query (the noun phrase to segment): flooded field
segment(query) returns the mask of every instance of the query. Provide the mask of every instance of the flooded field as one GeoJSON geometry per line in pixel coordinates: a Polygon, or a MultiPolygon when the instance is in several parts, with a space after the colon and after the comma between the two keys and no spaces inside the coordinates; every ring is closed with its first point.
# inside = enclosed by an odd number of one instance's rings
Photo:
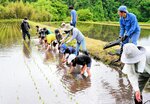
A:
{"type": "MultiPolygon", "coordinates": [[[[80,29],[83,34],[87,37],[99,40],[101,40],[109,42],[116,40],[117,37],[118,39],[119,35],[120,28],[119,26],[107,25],[98,24],[90,23],[86,23],[80,22],[78,23],[77,24],[77,28],[80,29]]],[[[150,29],[145,29],[141,28],[141,34],[139,39],[138,42],[139,45],[149,45],[150,43],[150,29]]],[[[59,27],[61,23],[57,22],[55,24],[55,22],[53,23],[42,23],[50,26],[52,26],[59,27]]],[[[148,25],[147,27],[149,27],[148,25]]]]}
{"type": "MultiPolygon", "coordinates": [[[[73,74],[68,74],[69,67],[66,65],[61,63],[61,59],[62,55],[58,51],[57,49],[52,50],[47,53],[43,50],[41,50],[40,46],[37,46],[38,40],[34,37],[32,37],[31,41],[22,41],[22,36],[19,28],[20,28],[18,23],[13,23],[13,25],[7,24],[1,24],[0,29],[0,104],[133,104],[133,94],[127,78],[122,75],[121,71],[116,70],[109,67],[100,62],[95,61],[97,60],[92,59],[92,66],[91,70],[92,76],[91,78],[85,78],[81,79],[77,77],[77,73],[73,74]]],[[[144,101],[149,99],[150,93],[144,92],[144,101]]]]}

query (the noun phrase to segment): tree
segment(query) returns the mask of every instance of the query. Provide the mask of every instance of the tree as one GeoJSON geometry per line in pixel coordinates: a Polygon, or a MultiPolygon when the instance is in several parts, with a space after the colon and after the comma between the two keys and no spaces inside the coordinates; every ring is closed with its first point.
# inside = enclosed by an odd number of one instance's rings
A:
{"type": "Polygon", "coordinates": [[[103,4],[104,12],[104,16],[106,20],[109,20],[114,21],[118,20],[118,16],[117,12],[118,12],[119,3],[114,1],[115,0],[102,0],[103,4]]]}
{"type": "Polygon", "coordinates": [[[93,19],[93,15],[90,11],[89,9],[79,9],[81,10],[77,11],[78,15],[78,19],[81,21],[93,20],[91,19],[93,19]]]}
{"type": "Polygon", "coordinates": [[[64,20],[67,16],[66,16],[68,8],[66,5],[61,3],[62,2],[57,1],[55,3],[54,1],[51,5],[54,9],[55,7],[55,11],[51,11],[52,15],[53,15],[53,20],[58,21],[59,20],[60,21],[64,20]],[[54,13],[52,13],[52,12],[53,12],[54,13]],[[58,18],[55,18],[56,17],[58,18]]]}
{"type": "Polygon", "coordinates": [[[104,12],[102,2],[103,1],[99,0],[92,6],[91,11],[93,14],[93,20],[96,21],[100,21],[105,20],[104,17],[104,12]]]}
{"type": "Polygon", "coordinates": [[[150,20],[150,0],[143,0],[140,4],[139,8],[141,15],[142,16],[140,21],[142,21],[146,22],[150,20]]]}
{"type": "Polygon", "coordinates": [[[22,18],[25,16],[37,21],[50,21],[48,20],[55,21],[61,21],[66,20],[66,18],[70,17],[70,13],[68,9],[68,8],[71,4],[77,12],[78,11],[80,18],[79,20],[85,20],[102,21],[118,21],[119,17],[117,13],[119,6],[124,5],[126,5],[128,9],[128,11],[134,13],[137,17],[139,21],[143,22],[150,21],[150,0],[0,0],[0,19],[18,18],[22,18]],[[82,12],[84,11],[85,13],[82,12]],[[88,14],[89,16],[86,15],[88,14]],[[89,11],[89,15],[88,13],[89,11]]]}

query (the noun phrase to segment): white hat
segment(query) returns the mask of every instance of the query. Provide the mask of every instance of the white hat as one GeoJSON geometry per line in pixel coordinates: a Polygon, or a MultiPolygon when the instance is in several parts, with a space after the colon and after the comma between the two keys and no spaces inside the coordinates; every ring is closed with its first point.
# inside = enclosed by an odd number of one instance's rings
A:
{"type": "Polygon", "coordinates": [[[121,62],[128,64],[133,64],[138,62],[142,59],[146,57],[145,52],[145,48],[140,46],[141,47],[138,47],[132,43],[128,43],[126,44],[125,44],[123,48],[123,52],[121,56],[121,62]]]}
{"type": "Polygon", "coordinates": [[[72,55],[69,55],[68,59],[68,63],[69,65],[74,58],[75,60],[76,55],[75,54],[71,54],[72,55]]]}
{"type": "Polygon", "coordinates": [[[65,27],[62,29],[65,31],[70,31],[72,29],[74,29],[72,28],[74,27],[69,24],[65,24],[65,27]]]}

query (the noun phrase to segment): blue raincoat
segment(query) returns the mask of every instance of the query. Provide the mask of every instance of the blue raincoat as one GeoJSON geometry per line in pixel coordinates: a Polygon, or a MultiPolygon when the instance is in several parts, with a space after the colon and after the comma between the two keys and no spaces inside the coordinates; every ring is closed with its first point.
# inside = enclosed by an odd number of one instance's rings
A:
{"type": "Polygon", "coordinates": [[[120,24],[120,36],[122,37],[126,35],[127,36],[129,37],[123,42],[122,46],[127,43],[128,43],[130,39],[131,39],[131,40],[133,44],[137,45],[137,40],[139,39],[140,33],[140,26],[139,28],[138,22],[136,16],[132,13],[127,13],[127,17],[126,18],[120,17],[120,22],[119,20],[120,24]]]}

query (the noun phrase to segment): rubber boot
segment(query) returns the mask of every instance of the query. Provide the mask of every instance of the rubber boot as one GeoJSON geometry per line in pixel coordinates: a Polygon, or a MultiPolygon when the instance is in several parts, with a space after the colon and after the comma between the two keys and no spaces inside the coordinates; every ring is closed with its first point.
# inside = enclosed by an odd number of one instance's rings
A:
{"type": "Polygon", "coordinates": [[[119,58],[118,59],[113,61],[114,62],[119,62],[120,61],[123,50],[123,47],[121,47],[120,52],[119,58]]]}
{"type": "Polygon", "coordinates": [[[86,51],[83,52],[83,53],[88,56],[90,54],[86,51]]]}

